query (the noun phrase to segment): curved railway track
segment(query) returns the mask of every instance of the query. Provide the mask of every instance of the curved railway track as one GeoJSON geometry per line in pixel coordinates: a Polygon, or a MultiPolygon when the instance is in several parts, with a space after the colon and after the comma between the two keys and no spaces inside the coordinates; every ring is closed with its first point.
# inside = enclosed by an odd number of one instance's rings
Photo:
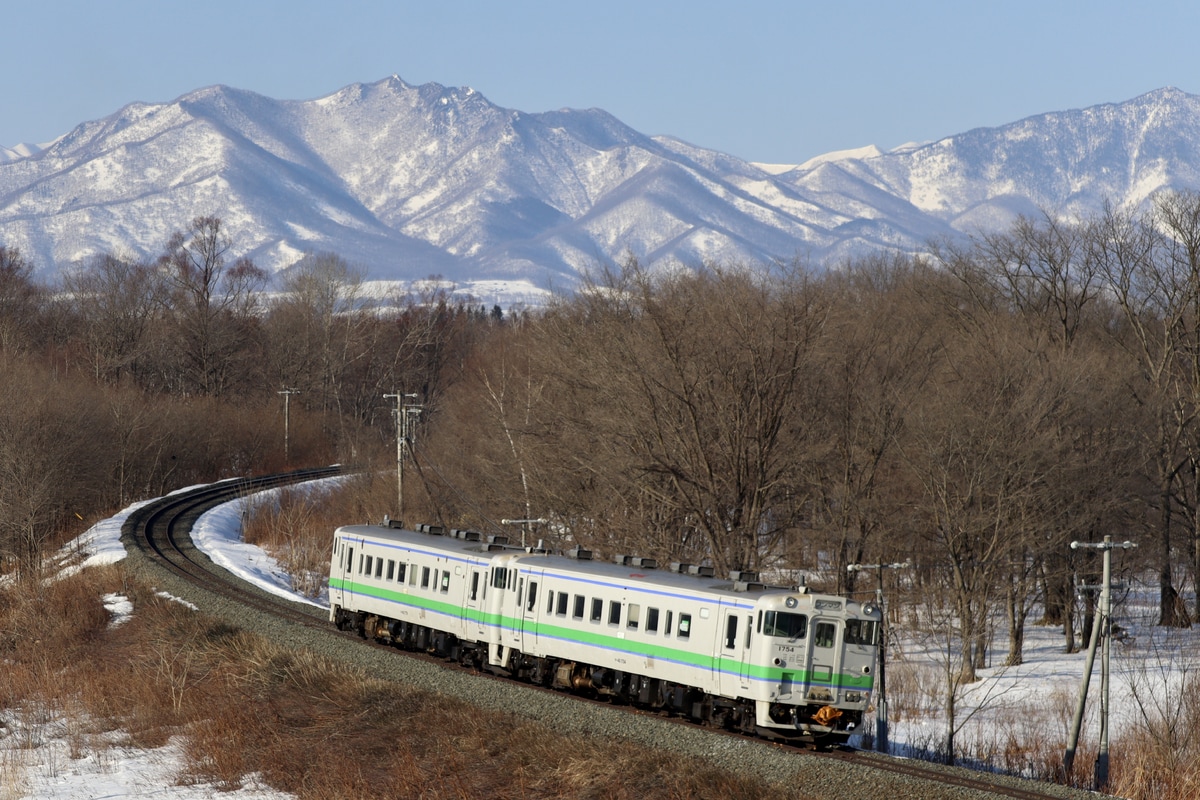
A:
{"type": "MultiPolygon", "coordinates": [[[[282,622],[303,626],[344,642],[348,640],[395,653],[395,647],[363,641],[356,636],[335,630],[320,608],[286,600],[250,585],[215,564],[193,544],[190,534],[195,521],[207,510],[259,491],[342,474],[344,470],[335,466],[227,481],[203,486],[162,497],[133,512],[122,526],[122,538],[137,548],[160,569],[215,599],[252,608],[282,622]]],[[[1064,787],[943,767],[923,762],[904,760],[844,747],[818,752],[798,745],[783,743],[774,745],[780,750],[835,761],[856,769],[872,770],[945,787],[948,796],[1006,797],[1020,800],[1096,796],[1064,787]],[[979,795],[950,794],[963,791],[979,795]]],[[[458,666],[453,662],[424,654],[405,652],[407,656],[448,669],[508,683],[512,681],[458,666]]],[[[694,723],[641,712],[624,706],[633,713],[695,729],[694,723]]],[[[562,697],[559,691],[522,684],[523,689],[562,697]]],[[[745,738],[737,734],[710,728],[711,735],[745,738]]],[[[613,708],[608,702],[578,698],[582,701],[613,708]]]]}

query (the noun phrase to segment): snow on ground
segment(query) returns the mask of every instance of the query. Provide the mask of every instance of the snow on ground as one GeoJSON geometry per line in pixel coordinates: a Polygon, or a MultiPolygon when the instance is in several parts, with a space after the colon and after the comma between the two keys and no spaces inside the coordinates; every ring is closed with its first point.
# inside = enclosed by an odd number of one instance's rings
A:
{"type": "MultiPolygon", "coordinates": [[[[9,709],[0,714],[0,800],[35,798],[42,800],[122,800],[133,798],[156,800],[207,800],[215,796],[232,800],[287,800],[295,796],[265,787],[252,776],[248,776],[242,789],[230,792],[210,784],[179,785],[184,763],[181,747],[176,740],[159,749],[141,749],[108,744],[120,739],[120,732],[90,739],[73,728],[69,720],[50,718],[36,709],[9,709]]],[[[217,563],[262,589],[303,602],[314,602],[290,590],[287,576],[265,552],[241,541],[241,521],[247,498],[219,506],[200,517],[193,531],[197,545],[217,563]]],[[[62,550],[63,574],[71,574],[88,566],[110,564],[126,557],[120,538],[122,525],[134,511],[147,503],[140,501],[93,526],[62,550]]],[[[116,593],[101,598],[111,615],[110,626],[122,624],[134,610],[128,599],[116,593]]],[[[273,502],[278,489],[256,494],[250,502],[273,502]]],[[[338,477],[304,484],[319,489],[338,477]]]]}

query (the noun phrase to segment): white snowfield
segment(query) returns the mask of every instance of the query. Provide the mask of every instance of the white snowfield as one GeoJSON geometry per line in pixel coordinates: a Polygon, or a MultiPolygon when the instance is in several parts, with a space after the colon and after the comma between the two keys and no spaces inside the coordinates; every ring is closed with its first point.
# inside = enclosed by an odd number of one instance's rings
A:
{"type": "MultiPolygon", "coordinates": [[[[149,751],[118,746],[91,748],[80,758],[70,757],[70,722],[7,710],[2,716],[5,727],[0,730],[0,797],[78,800],[149,798],[156,800],[203,800],[219,795],[213,785],[179,785],[183,762],[177,742],[149,751]]],[[[955,742],[964,759],[1003,745],[1007,738],[1057,740],[1066,736],[1084,668],[1085,653],[1065,654],[1060,630],[1031,626],[1027,627],[1024,665],[1009,669],[994,667],[982,671],[982,680],[966,689],[958,704],[961,725],[955,742]]],[[[1184,678],[1200,669],[1200,636],[1195,632],[1156,629],[1154,594],[1148,589],[1130,596],[1114,610],[1114,620],[1124,630],[1113,646],[1110,731],[1114,742],[1126,728],[1143,724],[1144,715],[1176,713],[1184,678]]],[[[901,628],[889,654],[887,672],[891,708],[897,709],[897,693],[904,692],[907,705],[922,705],[919,716],[891,714],[890,737],[893,752],[903,754],[915,748],[934,748],[945,736],[944,700],[937,694],[945,684],[946,644],[901,628]]],[[[300,602],[327,606],[327,598],[310,599],[292,590],[287,576],[266,552],[241,541],[241,520],[246,498],[215,508],[201,517],[194,529],[194,540],[215,562],[262,589],[300,602]]],[[[125,558],[119,530],[129,514],[144,503],[135,504],[92,527],[64,549],[64,554],[75,554],[76,570],[125,558]]],[[[1095,747],[1098,738],[1100,663],[1097,657],[1081,748],[1095,747]]],[[[242,790],[218,793],[228,800],[280,800],[293,796],[267,788],[248,775],[242,790]]],[[[113,594],[103,599],[116,624],[137,611],[126,598],[113,594]]],[[[993,647],[993,663],[1003,663],[1006,639],[1000,630],[993,647]]],[[[266,502],[277,489],[254,496],[249,502],[266,502]]],[[[340,479],[332,478],[306,484],[315,487],[340,479]]]]}

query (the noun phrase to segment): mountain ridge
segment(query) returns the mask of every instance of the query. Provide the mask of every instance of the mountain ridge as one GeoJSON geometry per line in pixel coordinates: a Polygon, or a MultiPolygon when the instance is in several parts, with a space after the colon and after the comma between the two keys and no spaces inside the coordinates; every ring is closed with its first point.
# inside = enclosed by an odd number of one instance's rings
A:
{"type": "Polygon", "coordinates": [[[351,84],[316,100],[279,100],[228,86],[207,86],[166,103],[130,103],[105,118],[82,123],[52,143],[0,149],[0,242],[20,248],[44,272],[53,272],[103,251],[153,259],[173,232],[198,215],[218,215],[235,234],[234,250],[272,271],[283,270],[308,252],[332,251],[365,267],[371,278],[410,281],[437,274],[458,282],[522,280],[543,288],[572,286],[583,270],[633,254],[644,261],[770,263],[798,258],[825,264],[880,248],[917,252],[931,239],[1003,227],[1018,214],[1054,213],[1083,218],[1107,202],[1135,207],[1159,189],[1200,187],[1200,98],[1167,86],[1126,101],[1044,114],[886,151],[871,146],[825,154],[796,165],[758,165],[672,137],[643,135],[599,108],[529,113],[497,106],[470,87],[414,86],[393,75],[378,82],[351,84]]]}

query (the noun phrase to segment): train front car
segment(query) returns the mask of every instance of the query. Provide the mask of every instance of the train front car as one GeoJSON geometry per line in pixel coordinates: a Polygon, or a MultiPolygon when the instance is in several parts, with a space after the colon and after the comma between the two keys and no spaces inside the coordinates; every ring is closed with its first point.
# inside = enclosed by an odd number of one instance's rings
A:
{"type": "Polygon", "coordinates": [[[760,678],[755,683],[758,733],[770,737],[809,736],[822,743],[842,743],[861,725],[864,714],[870,709],[876,666],[881,615],[877,607],[834,596],[796,592],[765,591],[756,600],[755,636],[750,638],[753,651],[747,654],[760,678]]]}

